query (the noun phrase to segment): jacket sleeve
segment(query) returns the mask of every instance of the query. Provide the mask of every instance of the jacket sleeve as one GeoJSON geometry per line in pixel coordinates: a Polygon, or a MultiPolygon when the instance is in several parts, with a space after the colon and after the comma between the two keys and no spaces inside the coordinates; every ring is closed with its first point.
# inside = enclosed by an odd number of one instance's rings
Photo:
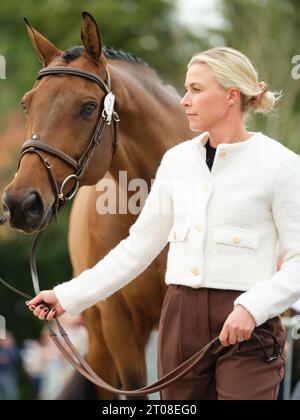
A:
{"type": "Polygon", "coordinates": [[[235,306],[239,304],[245,307],[252,315],[255,319],[258,327],[269,319],[279,315],[294,304],[300,297],[300,156],[293,153],[293,156],[284,161],[279,170],[275,187],[272,205],[272,211],[275,225],[277,229],[280,253],[279,257],[282,262],[281,268],[267,281],[263,281],[259,283],[250,290],[240,296],[235,302],[235,306]]]}
{"type": "Polygon", "coordinates": [[[66,312],[71,315],[78,314],[89,307],[113,294],[134,279],[146,269],[167,244],[168,238],[173,222],[173,212],[170,192],[167,187],[168,181],[167,171],[168,169],[167,158],[168,151],[164,156],[157,171],[155,180],[139,216],[129,230],[129,236],[123,240],[92,268],[83,272],[76,278],[55,287],[54,291],[59,301],[66,312]]]}

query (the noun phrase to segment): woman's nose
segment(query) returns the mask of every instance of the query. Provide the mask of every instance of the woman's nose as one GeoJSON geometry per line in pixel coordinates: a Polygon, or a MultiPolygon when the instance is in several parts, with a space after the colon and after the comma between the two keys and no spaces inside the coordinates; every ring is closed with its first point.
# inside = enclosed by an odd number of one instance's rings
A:
{"type": "Polygon", "coordinates": [[[184,107],[185,107],[189,106],[188,93],[188,91],[183,97],[180,102],[180,104],[184,107]]]}

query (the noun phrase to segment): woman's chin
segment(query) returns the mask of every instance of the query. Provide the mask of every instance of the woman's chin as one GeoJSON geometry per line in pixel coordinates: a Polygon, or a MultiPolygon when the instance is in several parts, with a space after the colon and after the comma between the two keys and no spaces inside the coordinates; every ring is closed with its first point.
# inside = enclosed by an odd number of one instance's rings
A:
{"type": "Polygon", "coordinates": [[[190,123],[190,127],[191,131],[196,132],[201,132],[206,131],[201,125],[197,124],[190,123]]]}

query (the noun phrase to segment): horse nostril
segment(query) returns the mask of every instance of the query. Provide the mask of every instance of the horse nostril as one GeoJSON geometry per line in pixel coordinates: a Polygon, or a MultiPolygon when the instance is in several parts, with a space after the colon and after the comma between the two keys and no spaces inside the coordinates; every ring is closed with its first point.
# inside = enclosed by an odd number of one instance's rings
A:
{"type": "Polygon", "coordinates": [[[42,201],[37,193],[30,193],[23,201],[21,208],[22,211],[26,218],[27,218],[31,220],[37,220],[41,218],[43,214],[43,205],[42,201]]]}
{"type": "Polygon", "coordinates": [[[11,215],[13,211],[13,206],[14,208],[11,198],[7,192],[5,191],[2,197],[2,202],[3,212],[5,216],[5,217],[10,218],[11,215]]]}
{"type": "Polygon", "coordinates": [[[9,218],[10,216],[10,211],[8,206],[4,200],[3,199],[3,204],[2,202],[3,208],[3,212],[5,216],[9,218]]]}

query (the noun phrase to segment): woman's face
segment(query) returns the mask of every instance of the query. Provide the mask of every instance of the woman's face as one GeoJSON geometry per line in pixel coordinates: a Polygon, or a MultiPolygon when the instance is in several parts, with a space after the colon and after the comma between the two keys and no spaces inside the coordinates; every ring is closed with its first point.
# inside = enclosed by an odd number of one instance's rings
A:
{"type": "Polygon", "coordinates": [[[217,81],[208,65],[204,63],[198,63],[192,65],[187,71],[185,87],[186,89],[186,95],[181,99],[181,104],[185,109],[186,114],[189,121],[191,130],[198,132],[203,131],[209,131],[217,124],[226,117],[230,107],[230,103],[228,91],[223,88],[217,81]]]}

